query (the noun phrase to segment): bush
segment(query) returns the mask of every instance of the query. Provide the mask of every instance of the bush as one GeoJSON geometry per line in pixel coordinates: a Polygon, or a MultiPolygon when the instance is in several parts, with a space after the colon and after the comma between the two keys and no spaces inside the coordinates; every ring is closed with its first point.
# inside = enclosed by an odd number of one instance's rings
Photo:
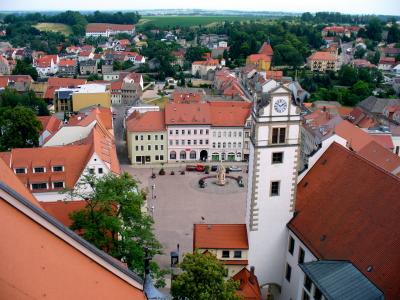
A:
{"type": "Polygon", "coordinates": [[[164,168],[161,168],[159,172],[159,175],[165,175],[165,171],[164,168]]]}

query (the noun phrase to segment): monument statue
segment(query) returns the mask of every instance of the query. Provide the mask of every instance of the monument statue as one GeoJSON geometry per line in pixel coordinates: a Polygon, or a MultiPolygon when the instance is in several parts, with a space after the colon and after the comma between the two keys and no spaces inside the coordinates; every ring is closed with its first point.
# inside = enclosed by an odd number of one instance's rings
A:
{"type": "Polygon", "coordinates": [[[226,172],[226,171],[225,167],[221,164],[220,166],[219,164],[217,175],[216,174],[217,180],[217,185],[224,186],[226,182],[225,178],[226,172]]]}

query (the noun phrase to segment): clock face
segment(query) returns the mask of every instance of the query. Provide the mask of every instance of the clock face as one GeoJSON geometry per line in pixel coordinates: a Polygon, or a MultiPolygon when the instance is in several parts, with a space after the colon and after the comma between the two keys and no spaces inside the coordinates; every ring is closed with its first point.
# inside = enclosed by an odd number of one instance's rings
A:
{"type": "Polygon", "coordinates": [[[280,99],[276,100],[274,104],[274,108],[276,112],[280,113],[284,112],[287,108],[287,102],[283,99],[280,99]]]}

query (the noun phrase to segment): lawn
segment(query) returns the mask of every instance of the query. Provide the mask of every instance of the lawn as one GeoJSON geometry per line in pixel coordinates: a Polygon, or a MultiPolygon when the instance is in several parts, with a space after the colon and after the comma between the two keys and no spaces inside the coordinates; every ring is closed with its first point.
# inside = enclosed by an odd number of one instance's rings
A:
{"type": "Polygon", "coordinates": [[[143,16],[139,23],[139,27],[144,25],[153,24],[157,27],[172,27],[176,26],[189,27],[202,25],[203,26],[211,25],[215,25],[221,22],[226,21],[240,21],[257,20],[266,19],[266,17],[256,16],[143,16]]]}
{"type": "Polygon", "coordinates": [[[39,23],[35,25],[34,26],[34,27],[41,31],[48,31],[59,32],[65,35],[69,35],[72,34],[72,31],[70,26],[65,24],[59,23],[39,23]]]}

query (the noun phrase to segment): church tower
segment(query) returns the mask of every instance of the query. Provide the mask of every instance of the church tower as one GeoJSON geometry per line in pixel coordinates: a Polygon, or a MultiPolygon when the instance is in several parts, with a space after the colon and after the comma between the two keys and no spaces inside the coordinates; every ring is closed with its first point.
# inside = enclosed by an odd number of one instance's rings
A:
{"type": "Polygon", "coordinates": [[[290,90],[283,86],[279,86],[269,92],[268,98],[254,104],[252,112],[252,126],[249,163],[246,220],[248,230],[249,248],[249,265],[254,265],[261,286],[267,283],[281,285],[285,268],[285,261],[288,238],[286,225],[293,216],[297,181],[297,169],[300,152],[300,109],[294,101],[290,90]]]}

